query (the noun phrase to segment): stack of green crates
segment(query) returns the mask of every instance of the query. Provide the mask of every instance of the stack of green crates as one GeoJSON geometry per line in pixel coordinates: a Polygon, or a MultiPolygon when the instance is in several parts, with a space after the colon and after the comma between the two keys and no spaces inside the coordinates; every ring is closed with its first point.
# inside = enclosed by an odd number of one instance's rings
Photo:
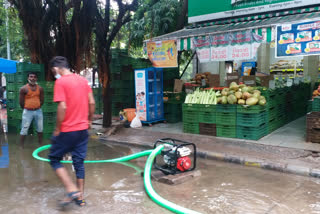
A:
{"type": "Polygon", "coordinates": [[[244,106],[238,105],[237,108],[237,138],[242,139],[253,140],[257,140],[268,134],[267,123],[268,122],[267,107],[258,105],[252,106],[244,106]]]}
{"type": "Polygon", "coordinates": [[[175,79],[179,79],[179,69],[177,68],[167,68],[163,69],[163,85],[164,91],[174,91],[174,81],[175,79]]]}
{"type": "Polygon", "coordinates": [[[216,122],[217,136],[220,137],[236,138],[237,134],[236,130],[237,120],[237,105],[222,105],[220,104],[216,106],[216,122]]]}
{"type": "Polygon", "coordinates": [[[132,58],[128,56],[128,51],[120,49],[112,49],[112,59],[110,69],[111,67],[111,78],[112,100],[112,115],[118,116],[120,111],[126,108],[131,108],[135,107],[135,97],[134,70],[137,69],[150,67],[151,65],[149,61],[144,59],[138,59],[132,58]]]}
{"type": "MultiPolygon", "coordinates": [[[[43,117],[43,136],[45,139],[49,139],[52,135],[53,132],[55,128],[56,118],[57,104],[53,101],[54,87],[54,83],[53,81],[49,82],[44,81],[42,82],[38,82],[39,86],[43,87],[44,93],[44,103],[42,107],[43,117]]],[[[34,128],[34,134],[36,134],[36,130],[34,128]]]]}
{"type": "Polygon", "coordinates": [[[102,87],[98,87],[96,88],[92,88],[93,93],[95,101],[95,114],[102,114],[103,112],[103,104],[102,87]]]}
{"type": "MultiPolygon", "coordinates": [[[[7,105],[8,127],[8,133],[19,133],[21,129],[22,115],[22,109],[19,103],[19,96],[20,88],[26,84],[27,84],[28,74],[30,72],[35,72],[38,77],[38,81],[44,81],[45,79],[44,66],[40,64],[18,63],[17,66],[17,72],[13,74],[5,74],[6,79],[7,99],[7,105]]],[[[28,133],[32,133],[33,128],[31,127],[28,133]]]]}
{"type": "Polygon", "coordinates": [[[174,123],[181,122],[182,120],[182,104],[184,103],[185,97],[185,93],[183,92],[178,93],[170,92],[164,92],[164,116],[167,122],[170,123],[174,123]]]}
{"type": "Polygon", "coordinates": [[[216,105],[211,105],[191,104],[182,104],[183,120],[183,131],[186,133],[200,134],[216,136],[216,105]]]}

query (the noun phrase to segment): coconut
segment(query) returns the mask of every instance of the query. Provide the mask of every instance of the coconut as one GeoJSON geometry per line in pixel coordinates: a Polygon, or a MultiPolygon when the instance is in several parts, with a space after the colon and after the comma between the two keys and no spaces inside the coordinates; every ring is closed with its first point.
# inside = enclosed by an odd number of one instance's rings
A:
{"type": "Polygon", "coordinates": [[[246,105],[251,105],[249,106],[256,105],[257,104],[259,100],[258,99],[254,97],[251,97],[246,100],[246,105]]]}
{"type": "Polygon", "coordinates": [[[245,84],[241,84],[240,83],[239,88],[243,89],[241,88],[247,87],[245,84]]]}
{"type": "Polygon", "coordinates": [[[259,101],[260,95],[260,93],[255,93],[251,96],[257,98],[259,101]]]}
{"type": "Polygon", "coordinates": [[[258,90],[254,90],[253,93],[259,93],[257,94],[261,95],[261,92],[258,90]]]}
{"type": "Polygon", "coordinates": [[[239,91],[235,93],[235,95],[237,99],[241,99],[242,95],[243,94],[239,91]]]}
{"type": "Polygon", "coordinates": [[[242,96],[243,99],[246,100],[252,96],[249,92],[244,92],[242,96]]]}
{"type": "Polygon", "coordinates": [[[224,88],[221,93],[223,97],[224,96],[227,96],[228,94],[229,89],[228,88],[224,88]]]}
{"type": "Polygon", "coordinates": [[[266,100],[261,99],[261,101],[260,99],[258,104],[262,106],[266,105],[266,100]]]}
{"type": "Polygon", "coordinates": [[[248,92],[249,88],[245,86],[245,88],[244,86],[241,90],[241,92],[245,93],[243,92],[248,92]]]}
{"type": "Polygon", "coordinates": [[[260,95],[259,100],[265,100],[267,99],[263,96],[261,96],[260,95]]]}
{"type": "Polygon", "coordinates": [[[222,96],[222,100],[221,103],[223,104],[227,104],[228,103],[227,96],[222,96]]]}
{"type": "Polygon", "coordinates": [[[254,89],[254,88],[250,86],[249,85],[248,90],[249,93],[253,93],[254,89]]]}
{"type": "Polygon", "coordinates": [[[239,87],[236,82],[233,82],[231,83],[229,88],[232,90],[237,91],[239,90],[239,87]]]}
{"type": "Polygon", "coordinates": [[[239,99],[238,102],[239,105],[245,105],[246,103],[246,101],[242,99],[239,99]]]}
{"type": "Polygon", "coordinates": [[[229,95],[227,99],[229,105],[230,104],[236,104],[237,102],[237,97],[236,99],[235,95],[231,94],[232,95],[229,95]]]}
{"type": "Polygon", "coordinates": [[[218,97],[217,99],[217,103],[220,104],[222,103],[222,97],[218,97]]]}

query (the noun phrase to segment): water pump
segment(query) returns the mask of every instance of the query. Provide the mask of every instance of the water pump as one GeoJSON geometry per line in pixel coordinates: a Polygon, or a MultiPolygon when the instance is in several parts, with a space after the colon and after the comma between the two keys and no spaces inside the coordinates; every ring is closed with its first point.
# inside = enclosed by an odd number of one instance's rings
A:
{"type": "Polygon", "coordinates": [[[160,157],[155,158],[154,164],[155,168],[161,171],[165,174],[169,175],[170,174],[172,175],[180,173],[187,172],[194,170],[196,166],[196,148],[195,144],[169,138],[160,139],[155,142],[154,147],[155,149],[159,145],[164,145],[164,148],[161,153],[160,157]]]}

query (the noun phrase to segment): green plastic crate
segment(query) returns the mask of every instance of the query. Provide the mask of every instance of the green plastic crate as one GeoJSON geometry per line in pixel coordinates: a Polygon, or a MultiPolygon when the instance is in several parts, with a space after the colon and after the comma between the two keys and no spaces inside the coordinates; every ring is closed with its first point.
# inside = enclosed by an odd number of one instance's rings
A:
{"type": "Polygon", "coordinates": [[[279,112],[275,106],[274,108],[268,109],[267,114],[268,121],[275,119],[278,115],[278,111],[279,112]]]}
{"type": "Polygon", "coordinates": [[[258,127],[239,126],[237,126],[237,138],[241,139],[254,140],[258,140],[268,134],[268,131],[267,124],[264,124],[258,127]]]}
{"type": "Polygon", "coordinates": [[[183,131],[186,133],[199,134],[199,123],[188,123],[184,122],[183,125],[183,131]]]}
{"type": "Polygon", "coordinates": [[[220,105],[216,105],[216,112],[232,113],[236,113],[237,111],[237,105],[232,105],[228,104],[224,105],[222,104],[218,104],[220,105]]]}
{"type": "Polygon", "coordinates": [[[57,110],[57,104],[52,102],[46,102],[48,103],[44,103],[44,105],[42,107],[42,111],[45,113],[56,112],[57,110]]]}
{"type": "Polygon", "coordinates": [[[6,81],[7,83],[11,83],[16,84],[16,75],[14,74],[7,74],[5,75],[6,81]]]}
{"type": "Polygon", "coordinates": [[[56,113],[52,112],[43,112],[43,116],[44,120],[50,120],[55,121],[56,119],[56,113]]]}
{"type": "Polygon", "coordinates": [[[17,72],[29,72],[27,71],[32,72],[30,71],[35,72],[44,72],[44,66],[43,64],[39,64],[23,63],[18,63],[16,67],[17,67],[17,72]]]}
{"type": "Polygon", "coordinates": [[[320,111],[320,98],[318,97],[314,98],[314,99],[312,103],[312,111],[316,111],[314,112],[320,111]]]}
{"type": "Polygon", "coordinates": [[[192,123],[198,123],[199,121],[199,116],[192,111],[183,111],[183,117],[182,115],[183,121],[183,122],[192,123]]]}
{"type": "Polygon", "coordinates": [[[216,129],[217,133],[217,137],[235,138],[236,138],[237,134],[236,130],[236,126],[228,125],[221,125],[217,124],[216,129]]]}
{"type": "Polygon", "coordinates": [[[219,125],[230,125],[235,126],[237,123],[237,113],[233,112],[235,113],[221,112],[216,112],[216,124],[219,125]]]}
{"type": "Polygon", "coordinates": [[[260,113],[264,111],[266,111],[266,106],[254,105],[255,106],[241,105],[237,105],[237,113],[238,113],[255,114],[260,113]]]}
{"type": "Polygon", "coordinates": [[[18,85],[14,83],[10,83],[6,85],[7,94],[9,92],[18,92],[20,88],[19,86],[18,88],[18,85]]]}
{"type": "Polygon", "coordinates": [[[7,99],[19,99],[19,93],[17,92],[7,92],[7,99]]]}
{"type": "Polygon", "coordinates": [[[202,111],[202,109],[203,105],[199,104],[183,104],[182,107],[183,111],[190,111],[197,112],[202,111]]]}
{"type": "Polygon", "coordinates": [[[263,112],[255,114],[248,113],[250,114],[242,113],[237,113],[237,126],[255,127],[258,127],[267,122],[267,114],[266,112],[263,112]]]}
{"type": "Polygon", "coordinates": [[[182,104],[166,103],[164,103],[164,113],[177,114],[181,114],[182,112],[182,104]]]}
{"type": "Polygon", "coordinates": [[[134,88],[134,81],[118,80],[112,80],[111,83],[111,88],[124,88],[129,89],[134,88]]]}
{"type": "Polygon", "coordinates": [[[218,110],[215,109],[217,109],[217,105],[215,105],[203,104],[201,107],[201,111],[206,112],[210,112],[214,113],[218,110]]]}
{"type": "Polygon", "coordinates": [[[199,120],[197,120],[201,123],[214,124],[216,124],[216,112],[199,112],[198,115],[199,116],[199,120]]]}
{"type": "Polygon", "coordinates": [[[7,103],[6,104],[7,108],[11,109],[20,108],[20,106],[18,100],[15,100],[7,99],[7,103]]]}
{"type": "Polygon", "coordinates": [[[164,115],[164,117],[167,123],[177,123],[182,121],[182,112],[179,113],[181,114],[178,114],[174,113],[176,114],[169,113],[164,115]]]}
{"type": "Polygon", "coordinates": [[[9,117],[16,119],[20,119],[21,121],[22,117],[22,112],[24,111],[20,108],[17,108],[13,109],[7,109],[7,113],[8,117],[9,117]]]}
{"type": "Polygon", "coordinates": [[[132,72],[122,72],[120,73],[121,79],[122,80],[126,80],[133,81],[134,79],[134,73],[132,72]]]}

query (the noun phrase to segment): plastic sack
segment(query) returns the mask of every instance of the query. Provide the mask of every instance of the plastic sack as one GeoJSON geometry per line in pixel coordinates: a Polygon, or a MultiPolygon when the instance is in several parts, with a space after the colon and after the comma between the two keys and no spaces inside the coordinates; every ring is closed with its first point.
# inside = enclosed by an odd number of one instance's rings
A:
{"type": "Polygon", "coordinates": [[[130,125],[131,128],[141,128],[142,126],[141,120],[139,118],[139,114],[136,114],[136,115],[132,121],[130,125]]]}

